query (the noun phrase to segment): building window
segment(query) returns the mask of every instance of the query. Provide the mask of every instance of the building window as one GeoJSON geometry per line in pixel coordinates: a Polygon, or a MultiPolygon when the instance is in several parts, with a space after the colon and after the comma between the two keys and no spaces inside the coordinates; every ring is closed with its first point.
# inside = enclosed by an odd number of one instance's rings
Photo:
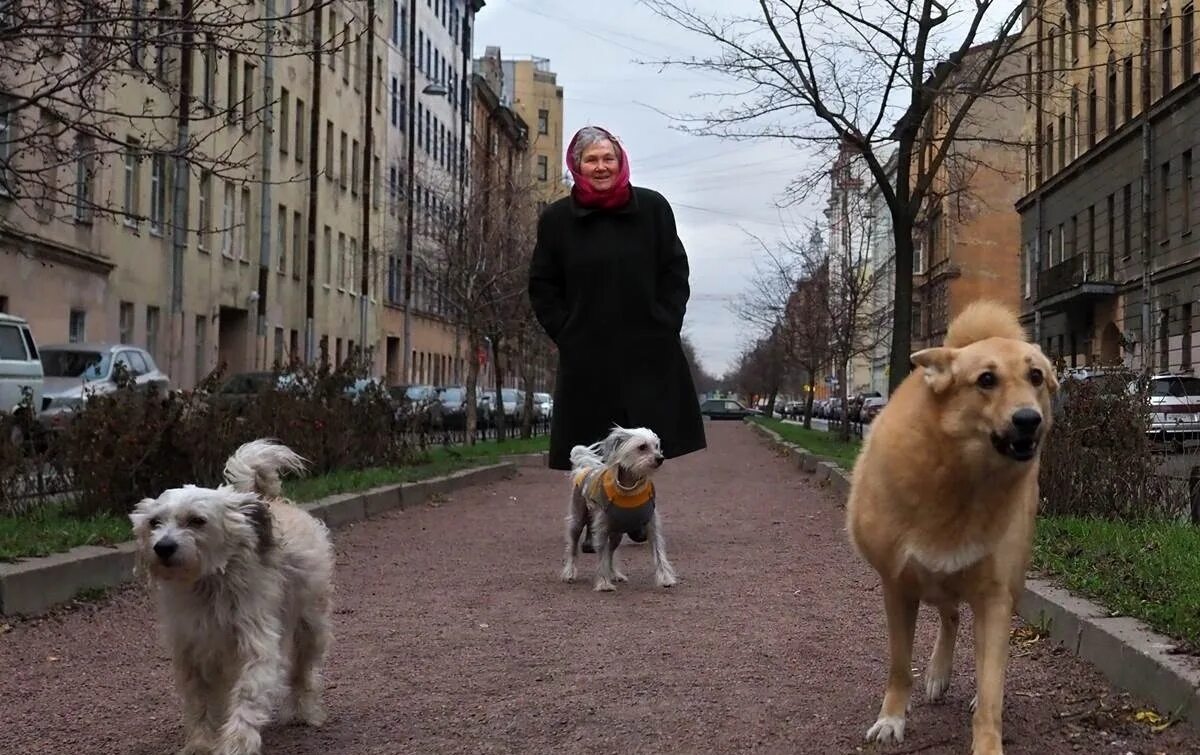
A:
{"type": "Polygon", "coordinates": [[[1124,116],[1125,122],[1131,121],[1133,117],[1134,87],[1134,80],[1133,57],[1129,56],[1124,60],[1123,67],[1124,89],[1124,116]]]}
{"type": "Polygon", "coordinates": [[[69,309],[69,337],[68,339],[70,343],[83,343],[86,339],[86,312],[82,310],[69,309]]]}
{"type": "Polygon", "coordinates": [[[207,376],[207,345],[206,341],[207,329],[207,318],[203,315],[197,315],[195,318],[195,374],[197,383],[202,382],[207,376]]]}
{"type": "Polygon", "coordinates": [[[1059,136],[1058,149],[1058,165],[1060,170],[1066,167],[1068,161],[1067,152],[1068,137],[1066,119],[1066,114],[1058,116],[1058,132],[1059,136]]]}
{"type": "Polygon", "coordinates": [[[215,106],[216,68],[217,64],[217,50],[212,34],[205,34],[205,46],[202,52],[202,86],[201,101],[205,111],[209,116],[213,115],[215,106]]]}
{"type": "Polygon", "coordinates": [[[75,180],[74,203],[74,218],[76,222],[84,224],[91,223],[93,218],[94,189],[95,179],[95,160],[94,143],[92,137],[87,135],[77,135],[75,145],[75,180]]]}
{"type": "Polygon", "coordinates": [[[350,245],[349,260],[347,266],[349,274],[349,279],[346,283],[346,288],[353,293],[358,292],[360,289],[358,272],[360,265],[358,244],[356,239],[351,238],[349,243],[350,245]]]}
{"type": "Polygon", "coordinates": [[[1113,265],[1111,264],[1115,257],[1116,246],[1115,223],[1116,206],[1115,195],[1111,194],[1107,197],[1107,244],[1105,257],[1109,262],[1107,273],[1111,276],[1113,273],[1113,265]]]}
{"type": "Polygon", "coordinates": [[[1079,156],[1079,131],[1080,127],[1079,118],[1079,94],[1077,88],[1072,88],[1070,105],[1071,109],[1070,118],[1069,153],[1072,160],[1079,156]]]}
{"type": "Polygon", "coordinates": [[[221,251],[224,256],[232,258],[234,249],[234,210],[235,190],[232,181],[226,180],[224,184],[224,191],[222,211],[222,246],[221,251]]]}
{"type": "Polygon", "coordinates": [[[1070,235],[1067,248],[1064,255],[1066,259],[1072,258],[1079,253],[1079,230],[1078,215],[1072,215],[1071,222],[1070,235]]]}
{"type": "Polygon", "coordinates": [[[133,344],[134,340],[134,332],[135,308],[133,302],[121,301],[119,307],[119,343],[125,345],[133,344]]]}
{"type": "Polygon", "coordinates": [[[1162,96],[1167,95],[1173,87],[1172,78],[1173,47],[1170,11],[1169,5],[1163,5],[1163,26],[1161,34],[1161,74],[1162,96]]]}
{"type": "Polygon", "coordinates": [[[281,88],[279,103],[279,116],[278,135],[279,149],[281,154],[286,155],[289,149],[289,130],[290,123],[289,118],[291,106],[290,99],[290,94],[286,88],[281,88]]]}
{"type": "Polygon", "coordinates": [[[1163,243],[1169,240],[1170,182],[1170,161],[1163,163],[1160,168],[1160,198],[1159,209],[1160,239],[1163,243]]]}
{"type": "Polygon", "coordinates": [[[303,253],[306,248],[306,242],[303,223],[301,213],[297,211],[293,213],[292,234],[292,254],[293,258],[292,267],[293,277],[298,279],[301,268],[301,263],[303,253]]]}
{"type": "Polygon", "coordinates": [[[1187,233],[1191,231],[1192,205],[1194,201],[1193,186],[1193,172],[1192,150],[1187,150],[1182,154],[1181,173],[1181,196],[1182,206],[1181,210],[1182,220],[1182,232],[1187,233]]]}
{"type": "Polygon", "coordinates": [[[1055,143],[1054,136],[1054,126],[1051,124],[1047,126],[1045,150],[1046,156],[1046,176],[1048,177],[1054,174],[1054,147],[1055,143]]]}
{"type": "Polygon", "coordinates": [[[352,140],[351,157],[351,181],[350,188],[351,194],[357,196],[361,181],[360,164],[360,149],[358,139],[352,140]]]}
{"type": "Polygon", "coordinates": [[[394,76],[391,79],[391,99],[390,112],[391,122],[393,127],[398,127],[400,114],[399,109],[400,105],[399,98],[399,85],[398,78],[394,76]]]}
{"type": "Polygon", "coordinates": [[[237,259],[245,260],[250,250],[256,248],[252,238],[252,225],[250,221],[252,204],[250,187],[243,187],[241,199],[239,224],[242,232],[242,241],[237,250],[237,259]]]}
{"type": "Polygon", "coordinates": [[[545,109],[539,109],[538,114],[538,134],[543,135],[547,135],[549,126],[549,111],[545,109]]]}
{"type": "Polygon", "coordinates": [[[1088,218],[1086,260],[1087,270],[1094,275],[1095,271],[1096,257],[1096,216],[1095,205],[1088,207],[1088,218]]]}
{"type": "Polygon", "coordinates": [[[332,234],[332,229],[328,226],[324,226],[323,235],[324,266],[325,277],[324,282],[327,289],[332,283],[332,276],[334,268],[332,234]]]}
{"type": "Polygon", "coordinates": [[[151,201],[149,229],[152,234],[162,234],[166,207],[166,156],[162,153],[155,153],[151,159],[151,201]]]}
{"type": "Polygon", "coordinates": [[[139,178],[140,170],[140,152],[137,139],[128,137],[124,152],[124,200],[123,205],[124,221],[127,226],[136,229],[138,225],[138,219],[140,184],[139,178]]]}
{"type": "Polygon", "coordinates": [[[1106,90],[1107,126],[1107,134],[1115,133],[1117,120],[1117,105],[1118,77],[1116,67],[1114,60],[1110,57],[1106,67],[1106,76],[1107,86],[1106,90]]]}
{"type": "Polygon", "coordinates": [[[346,287],[346,282],[349,276],[348,266],[346,237],[344,233],[339,232],[337,253],[338,259],[338,268],[337,281],[339,290],[344,291],[346,287]]]}
{"type": "Polygon", "coordinates": [[[1181,28],[1180,39],[1181,70],[1184,80],[1191,78],[1194,70],[1194,4],[1188,4],[1183,10],[1180,21],[1181,28]]]}
{"type": "Polygon", "coordinates": [[[243,128],[247,131],[253,130],[253,122],[252,118],[255,110],[255,102],[254,98],[255,88],[254,74],[257,67],[246,61],[243,68],[243,73],[242,114],[242,120],[243,128]]]}
{"type": "Polygon", "coordinates": [[[211,215],[212,200],[211,191],[212,178],[210,170],[200,170],[198,186],[198,215],[197,248],[202,251],[208,249],[208,236],[212,228],[211,215]]]}
{"type": "Polygon", "coordinates": [[[342,131],[340,134],[339,164],[340,162],[339,175],[339,182],[340,186],[343,190],[347,187],[349,164],[349,140],[346,132],[342,131]]]}
{"type": "Polygon", "coordinates": [[[304,151],[306,142],[305,135],[305,106],[302,99],[297,98],[295,103],[294,126],[295,133],[294,138],[294,142],[295,160],[299,163],[304,163],[304,151]]]}
{"type": "Polygon", "coordinates": [[[288,209],[282,204],[278,206],[277,215],[277,250],[278,254],[277,269],[280,274],[285,274],[287,270],[287,247],[288,225],[288,209]]]}
{"type": "Polygon", "coordinates": [[[1089,149],[1095,146],[1096,142],[1096,137],[1099,126],[1097,119],[1098,117],[1098,107],[1096,85],[1094,73],[1090,73],[1088,81],[1087,122],[1087,146],[1089,149]]]}
{"type": "Polygon", "coordinates": [[[238,70],[238,54],[234,51],[229,51],[228,56],[226,90],[226,119],[229,124],[237,124],[240,112],[239,101],[238,70]]]}
{"type": "Polygon", "coordinates": [[[1165,308],[1160,310],[1159,323],[1159,365],[1161,370],[1165,372],[1170,369],[1169,338],[1169,309],[1165,308]]]}
{"type": "Polygon", "coordinates": [[[284,340],[285,336],[283,327],[276,327],[274,335],[274,363],[276,369],[284,367],[284,340]]]}
{"type": "Polygon", "coordinates": [[[1071,56],[1073,61],[1079,60],[1080,47],[1079,43],[1080,39],[1080,29],[1078,9],[1078,0],[1068,0],[1067,5],[1070,27],[1070,36],[1071,56]]]}
{"type": "Polygon", "coordinates": [[[1098,0],[1087,0],[1088,12],[1088,41],[1089,47],[1095,46],[1097,39],[1098,14],[1097,5],[1098,0]]]}
{"type": "Polygon", "coordinates": [[[159,342],[160,320],[160,311],[158,307],[152,306],[148,306],[146,312],[146,344],[145,348],[156,362],[160,362],[158,346],[159,342]]]}
{"type": "Polygon", "coordinates": [[[1122,223],[1123,227],[1122,250],[1123,256],[1127,258],[1131,256],[1132,228],[1132,185],[1128,184],[1123,188],[1122,205],[1122,223]]]}

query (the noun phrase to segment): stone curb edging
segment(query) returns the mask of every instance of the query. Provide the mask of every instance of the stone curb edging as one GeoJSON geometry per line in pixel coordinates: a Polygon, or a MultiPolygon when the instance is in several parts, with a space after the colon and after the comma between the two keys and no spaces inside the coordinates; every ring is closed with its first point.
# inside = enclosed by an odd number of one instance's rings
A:
{"type": "MultiPolygon", "coordinates": [[[[134,542],[123,542],[114,547],[80,546],[67,552],[0,565],[0,616],[37,615],[72,599],[82,591],[112,588],[133,580],[134,542]]],[[[445,476],[409,483],[393,484],[359,492],[336,495],[300,505],[332,529],[374,517],[392,510],[413,508],[434,497],[475,485],[493,483],[511,477],[519,467],[545,466],[548,453],[534,453],[525,455],[500,457],[497,464],[462,470],[445,476]]]]}
{"type": "MultiPolygon", "coordinates": [[[[1200,666],[1187,656],[1171,652],[1179,644],[1154,631],[1141,621],[1127,616],[1114,616],[1102,606],[1077,596],[1047,580],[1028,578],[1017,605],[1017,613],[1022,619],[1040,629],[1077,656],[1098,668],[1113,685],[1150,702],[1160,712],[1200,726],[1200,666]]],[[[750,426],[776,450],[788,454],[799,469],[817,475],[818,482],[829,485],[841,495],[849,495],[850,476],[839,467],[783,439],[777,432],[752,421],[750,426]]]]}

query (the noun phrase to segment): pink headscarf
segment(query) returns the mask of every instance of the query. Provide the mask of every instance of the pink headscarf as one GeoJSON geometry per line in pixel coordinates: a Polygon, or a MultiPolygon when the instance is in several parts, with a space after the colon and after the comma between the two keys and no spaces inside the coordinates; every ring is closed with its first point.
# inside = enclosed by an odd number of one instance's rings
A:
{"type": "Polygon", "coordinates": [[[566,162],[574,181],[572,195],[580,205],[594,209],[614,209],[624,206],[629,200],[631,194],[629,161],[626,152],[611,133],[603,128],[593,127],[607,135],[614,147],[619,163],[619,167],[615,182],[611,188],[601,191],[595,189],[588,178],[581,171],[581,167],[573,156],[575,146],[582,133],[582,129],[574,135],[567,149],[566,162]]]}

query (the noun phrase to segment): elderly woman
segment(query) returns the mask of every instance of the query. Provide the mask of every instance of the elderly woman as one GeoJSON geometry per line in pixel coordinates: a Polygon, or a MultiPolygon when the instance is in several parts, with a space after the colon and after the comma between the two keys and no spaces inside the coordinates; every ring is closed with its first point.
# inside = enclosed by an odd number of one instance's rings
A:
{"type": "Polygon", "coordinates": [[[530,271],[529,296],[537,319],[558,348],[559,361],[549,463],[552,469],[570,470],[569,451],[575,445],[601,441],[614,424],[630,427],[648,427],[660,436],[665,457],[673,458],[705,448],[706,442],[698,398],[680,340],[689,291],[687,255],[677,234],[673,211],[664,197],[650,189],[631,186],[628,157],[618,140],[604,128],[588,127],[577,132],[567,150],[566,161],[575,182],[570,195],[548,206],[540,218],[530,271]]]}

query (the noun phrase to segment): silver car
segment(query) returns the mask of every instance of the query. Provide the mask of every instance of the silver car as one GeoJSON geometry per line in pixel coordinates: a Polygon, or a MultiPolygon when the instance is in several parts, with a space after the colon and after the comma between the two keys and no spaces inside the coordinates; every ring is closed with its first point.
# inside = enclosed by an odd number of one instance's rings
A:
{"type": "Polygon", "coordinates": [[[52,345],[41,348],[41,358],[44,374],[44,385],[42,411],[38,418],[50,429],[60,429],[69,419],[72,412],[82,407],[90,396],[109,393],[117,389],[116,370],[119,366],[125,369],[135,385],[153,395],[165,395],[170,388],[170,381],[167,375],[160,371],[152,356],[144,349],[132,345],[100,343],[96,344],[68,344],[52,345]]]}

